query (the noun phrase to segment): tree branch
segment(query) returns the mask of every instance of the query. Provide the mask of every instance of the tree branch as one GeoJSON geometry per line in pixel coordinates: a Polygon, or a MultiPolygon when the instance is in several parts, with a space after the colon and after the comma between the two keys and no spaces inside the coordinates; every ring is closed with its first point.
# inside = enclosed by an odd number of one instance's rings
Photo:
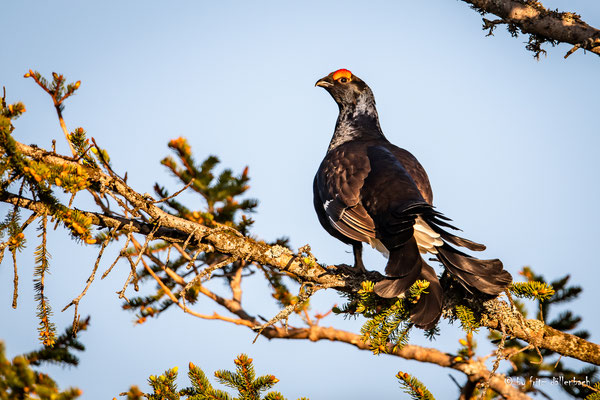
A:
{"type": "Polygon", "coordinates": [[[514,337],[525,341],[538,348],[544,348],[553,351],[562,355],[572,357],[591,364],[600,365],[600,346],[571,334],[559,331],[543,323],[542,321],[534,319],[523,319],[517,310],[513,310],[506,302],[495,300],[484,303],[481,324],[486,327],[500,331],[500,326],[504,324],[507,334],[514,337]]]}
{"type": "MultiPolygon", "coordinates": [[[[546,9],[542,4],[534,0],[463,0],[481,13],[490,13],[500,17],[503,21],[493,21],[492,24],[505,23],[518,27],[524,33],[538,36],[544,41],[552,41],[572,44],[574,47],[565,55],[565,59],[579,48],[592,52],[600,56],[600,31],[584,22],[579,15],[569,12],[559,12],[546,9]]],[[[494,27],[486,23],[485,29],[494,27]]]]}
{"type": "MultiPolygon", "coordinates": [[[[331,273],[336,269],[325,269],[312,258],[307,263],[307,257],[299,257],[283,246],[276,245],[272,246],[245,236],[228,227],[211,228],[195,222],[174,216],[155,206],[153,199],[136,192],[118,177],[108,176],[98,169],[86,167],[90,182],[104,190],[110,190],[121,196],[138,209],[149,215],[154,223],[147,223],[139,220],[90,212],[85,212],[95,226],[116,228],[121,230],[147,235],[154,231],[154,238],[171,243],[182,243],[188,241],[190,246],[199,247],[207,247],[240,260],[267,265],[286,273],[300,283],[312,283],[316,289],[332,288],[340,291],[355,292],[361,289],[361,282],[368,280],[377,281],[383,279],[382,275],[376,272],[362,273],[355,273],[344,270],[343,274],[331,273]],[[156,229],[156,223],[160,223],[160,228],[156,229]]],[[[524,320],[522,316],[503,301],[495,299],[484,303],[480,310],[482,326],[498,330],[503,324],[507,334],[523,340],[539,348],[543,348],[596,365],[600,365],[600,346],[572,335],[555,330],[536,320],[524,320]]],[[[42,149],[25,145],[17,142],[17,148],[23,154],[35,160],[54,165],[71,164],[82,167],[70,158],[57,156],[42,149]]],[[[44,214],[50,210],[43,203],[5,192],[0,192],[0,201],[26,208],[44,214]]],[[[222,305],[240,307],[240,302],[221,298],[222,305]]],[[[453,299],[446,298],[445,310],[453,310],[453,299]]],[[[233,313],[244,319],[240,309],[233,313]]]]}
{"type": "MultiPolygon", "coordinates": [[[[414,345],[406,345],[401,349],[393,351],[390,344],[389,354],[395,356],[407,359],[430,363],[460,371],[466,375],[469,382],[473,383],[489,381],[489,387],[507,399],[527,400],[531,398],[509,383],[504,375],[492,374],[485,365],[485,359],[456,361],[456,356],[448,353],[444,353],[438,350],[414,345]]],[[[310,323],[308,327],[304,328],[291,327],[286,329],[276,326],[267,326],[259,334],[269,339],[289,339],[317,341],[324,340],[347,343],[361,350],[372,351],[368,342],[364,342],[359,335],[330,327],[323,327],[310,323]]],[[[215,294],[204,287],[200,286],[200,292],[204,294],[232,313],[240,317],[239,319],[224,317],[215,312],[212,316],[197,313],[182,305],[172,292],[142,259],[145,268],[159,284],[170,299],[187,313],[203,319],[216,319],[235,324],[246,326],[253,330],[259,321],[241,308],[241,300],[227,300],[215,294]]],[[[180,276],[160,262],[152,253],[145,253],[148,257],[158,264],[162,264],[169,277],[182,287],[187,285],[186,281],[180,276]]],[[[135,247],[140,249],[140,245],[134,242],[135,247]]]]}
{"type": "MultiPolygon", "coordinates": [[[[490,372],[482,360],[470,360],[459,362],[454,361],[456,357],[448,353],[444,353],[436,349],[412,345],[407,345],[400,349],[389,354],[406,359],[429,363],[453,369],[462,372],[472,381],[484,381],[489,378],[490,372]]],[[[369,343],[362,341],[359,335],[330,327],[312,326],[308,328],[290,328],[287,333],[282,329],[271,328],[264,331],[263,335],[270,339],[278,338],[289,339],[307,339],[312,341],[327,340],[346,343],[354,346],[359,349],[370,351],[369,343]]],[[[490,380],[490,388],[506,398],[523,400],[531,398],[507,382],[504,375],[494,374],[490,380]]]]}

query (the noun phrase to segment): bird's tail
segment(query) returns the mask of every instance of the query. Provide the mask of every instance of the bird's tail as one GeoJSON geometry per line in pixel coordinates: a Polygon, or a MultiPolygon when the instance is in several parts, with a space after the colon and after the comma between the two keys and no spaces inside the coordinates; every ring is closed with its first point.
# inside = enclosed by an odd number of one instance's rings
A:
{"type": "Polygon", "coordinates": [[[420,298],[411,311],[411,321],[418,327],[427,330],[435,327],[441,315],[442,311],[443,292],[442,288],[433,268],[426,264],[425,261],[422,261],[422,268],[420,278],[418,279],[430,281],[430,285],[424,294],[420,298]]]}
{"type": "MultiPolygon", "coordinates": [[[[426,330],[434,327],[437,323],[441,315],[443,294],[441,286],[433,268],[426,264],[424,260],[419,255],[416,267],[411,272],[414,277],[406,276],[400,279],[386,279],[376,283],[374,290],[377,295],[381,297],[388,298],[396,297],[408,290],[416,280],[425,280],[430,282],[428,289],[422,294],[417,302],[412,308],[410,312],[411,321],[418,327],[426,330]],[[413,274],[415,270],[418,274],[413,274]]],[[[391,260],[394,252],[389,255],[391,260]]]]}
{"type": "Polygon", "coordinates": [[[414,236],[409,241],[398,247],[389,251],[389,258],[385,269],[386,275],[392,277],[392,279],[380,281],[376,284],[374,289],[375,293],[381,297],[388,298],[396,297],[408,290],[418,278],[421,273],[422,267],[422,258],[420,254],[414,236]]]}
{"type": "Polygon", "coordinates": [[[451,244],[458,246],[467,248],[473,251],[482,251],[486,249],[485,245],[457,236],[446,231],[442,227],[459,230],[448,222],[448,218],[437,212],[433,212],[428,219],[429,225],[434,231],[440,235],[444,242],[442,246],[436,248],[437,252],[436,257],[444,266],[450,274],[460,282],[465,289],[472,293],[474,289],[482,293],[493,296],[499,295],[512,280],[512,276],[503,267],[502,262],[498,259],[481,260],[464,253],[451,246],[451,244]]]}
{"type": "Polygon", "coordinates": [[[499,295],[512,281],[512,276],[503,267],[502,262],[498,259],[481,260],[470,256],[460,251],[446,243],[438,249],[437,258],[444,266],[449,273],[461,283],[463,287],[472,293],[474,288],[482,293],[493,296],[499,295]]]}

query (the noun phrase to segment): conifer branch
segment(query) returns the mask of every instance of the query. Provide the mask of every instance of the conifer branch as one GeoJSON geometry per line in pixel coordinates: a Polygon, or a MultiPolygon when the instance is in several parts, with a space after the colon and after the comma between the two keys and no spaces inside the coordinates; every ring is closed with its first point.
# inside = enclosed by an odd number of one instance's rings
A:
{"type": "MultiPolygon", "coordinates": [[[[531,398],[507,382],[505,375],[497,374],[490,377],[490,372],[483,361],[477,360],[456,361],[456,356],[451,354],[442,352],[436,349],[407,344],[406,346],[393,350],[391,344],[387,354],[403,358],[437,365],[441,367],[450,368],[463,373],[471,380],[475,382],[483,382],[490,378],[489,387],[502,396],[509,399],[530,400],[531,398]]],[[[287,335],[283,329],[273,327],[265,330],[263,336],[272,339],[289,339],[318,341],[323,340],[346,343],[362,350],[371,351],[369,342],[363,342],[360,335],[330,327],[313,326],[308,328],[289,328],[287,335]]]]}
{"type": "Polygon", "coordinates": [[[40,228],[41,232],[39,236],[42,238],[42,242],[35,250],[35,257],[36,265],[34,273],[34,288],[36,292],[35,298],[38,302],[38,313],[37,315],[40,320],[39,333],[41,342],[46,346],[51,347],[54,345],[56,338],[56,330],[55,325],[49,320],[52,313],[50,305],[44,293],[45,287],[45,277],[49,270],[49,261],[50,255],[47,249],[47,215],[42,215],[40,228]]]}
{"type": "Polygon", "coordinates": [[[194,311],[186,306],[185,303],[181,302],[154,272],[142,257],[141,261],[143,265],[146,270],[156,281],[160,286],[162,290],[166,293],[170,300],[185,312],[189,314],[202,319],[213,320],[219,320],[231,323],[238,325],[243,325],[251,328],[254,326],[252,322],[244,319],[238,319],[222,316],[215,312],[211,315],[202,314],[194,311]]]}
{"type": "Polygon", "coordinates": [[[63,103],[67,98],[74,94],[76,90],[80,87],[81,82],[79,81],[73,84],[69,84],[66,88],[64,87],[65,79],[63,76],[53,72],[53,81],[51,85],[43,78],[39,72],[30,70],[25,74],[24,78],[31,78],[45,91],[51,96],[59,121],[59,123],[74,157],[78,154],[71,140],[70,135],[61,112],[64,108],[63,103]]]}
{"type": "MultiPolygon", "coordinates": [[[[106,190],[111,190],[124,198],[155,221],[161,220],[161,227],[154,233],[154,238],[171,243],[183,243],[187,241],[193,246],[210,246],[220,253],[262,265],[268,265],[293,277],[299,282],[311,284],[320,289],[331,288],[344,292],[358,292],[362,287],[362,282],[368,280],[377,281],[384,278],[378,272],[370,272],[368,276],[361,273],[351,273],[344,269],[344,275],[332,273],[336,268],[325,269],[313,260],[308,264],[304,257],[298,257],[288,249],[279,245],[271,245],[239,234],[232,228],[210,228],[204,225],[172,215],[154,205],[153,201],[136,192],[120,179],[108,176],[96,169],[86,167],[87,175],[91,185],[98,185],[106,190]]],[[[508,334],[543,348],[596,365],[600,365],[600,346],[577,337],[546,326],[538,320],[524,320],[503,301],[496,299],[485,303],[481,310],[481,326],[499,330],[500,324],[505,324],[508,334]]],[[[136,219],[105,215],[100,213],[81,211],[82,215],[90,218],[92,225],[116,228],[125,232],[133,232],[147,235],[155,229],[156,225],[136,219]]],[[[58,156],[39,148],[35,148],[16,142],[16,146],[23,155],[38,161],[53,165],[76,164],[73,160],[67,157],[58,156]]],[[[0,200],[12,204],[41,213],[49,211],[49,207],[42,202],[24,198],[5,192],[0,192],[0,200]]],[[[446,304],[447,309],[455,304],[446,304]]]]}
{"type": "MultiPolygon", "coordinates": [[[[438,350],[411,345],[406,345],[401,348],[390,344],[385,353],[407,359],[430,363],[451,368],[466,374],[470,381],[479,382],[489,379],[489,387],[507,398],[514,399],[531,399],[516,388],[508,384],[502,375],[491,375],[482,360],[474,360],[458,361],[455,356],[438,350]]],[[[325,340],[347,343],[359,349],[371,351],[373,346],[369,341],[365,342],[360,335],[330,327],[322,327],[315,324],[305,328],[291,327],[285,328],[266,323],[261,335],[269,339],[306,340],[314,341],[325,340]]],[[[215,313],[211,316],[197,313],[181,304],[176,297],[153,271],[152,275],[166,292],[170,299],[188,314],[204,319],[214,319],[254,328],[259,321],[240,308],[239,303],[221,298],[201,285],[200,292],[235,314],[241,317],[238,319],[228,318],[215,313]]],[[[180,286],[185,286],[186,282],[183,278],[167,268],[169,274],[180,286]]],[[[151,268],[142,260],[145,268],[150,272],[151,268]]]]}
{"type": "Polygon", "coordinates": [[[404,372],[399,371],[396,376],[404,388],[406,393],[410,395],[412,399],[417,400],[435,400],[433,396],[423,384],[417,379],[404,372]]]}
{"type": "Polygon", "coordinates": [[[489,13],[499,16],[499,20],[492,21],[484,19],[483,29],[489,30],[489,36],[498,24],[506,24],[509,32],[516,37],[519,31],[530,36],[526,48],[534,53],[536,58],[547,52],[540,46],[545,43],[549,43],[553,46],[559,43],[568,43],[574,46],[564,55],[565,59],[578,49],[582,49],[600,55],[600,31],[584,22],[579,15],[571,12],[560,12],[547,9],[538,0],[463,0],[476,10],[482,14],[489,13]]]}
{"type": "Polygon", "coordinates": [[[510,285],[510,291],[518,297],[521,297],[533,299],[538,299],[540,303],[552,297],[555,292],[553,288],[549,285],[543,282],[531,281],[527,282],[515,282],[510,285]]]}
{"type": "MultiPolygon", "coordinates": [[[[256,378],[252,359],[241,353],[234,361],[237,371],[219,370],[213,374],[220,383],[236,390],[239,396],[234,398],[226,392],[213,388],[205,373],[198,367],[190,362],[188,375],[192,386],[178,391],[175,381],[178,374],[178,367],[170,369],[158,376],[153,375],[149,377],[149,383],[154,393],[145,394],[140,392],[137,386],[132,386],[129,391],[119,395],[141,400],[142,396],[151,400],[182,399],[184,395],[186,399],[229,400],[286,400],[281,393],[271,391],[262,398],[261,393],[273,387],[279,380],[273,375],[264,375],[256,378]]],[[[304,397],[298,400],[309,400],[304,397]]]]}

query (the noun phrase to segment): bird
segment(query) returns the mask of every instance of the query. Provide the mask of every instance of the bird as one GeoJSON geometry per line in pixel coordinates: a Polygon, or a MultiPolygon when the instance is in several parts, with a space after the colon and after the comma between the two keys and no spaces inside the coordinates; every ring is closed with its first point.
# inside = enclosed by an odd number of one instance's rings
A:
{"type": "Polygon", "coordinates": [[[401,296],[419,279],[429,281],[427,293],[420,297],[410,312],[410,320],[417,327],[428,330],[436,326],[442,313],[443,291],[435,270],[422,258],[429,253],[444,266],[445,271],[469,293],[486,297],[497,297],[513,280],[499,259],[483,260],[470,256],[457,248],[461,247],[473,251],[483,251],[486,246],[455,235],[447,230],[458,230],[447,217],[434,208],[432,189],[425,169],[410,152],[394,145],[383,135],[373,93],[366,83],[347,69],[339,69],[318,80],[315,85],[328,91],[340,108],[332,139],[313,181],[314,207],[321,225],[329,234],[344,243],[352,246],[356,272],[366,272],[362,257],[362,244],[367,243],[389,258],[385,268],[386,278],[375,284],[374,291],[379,297],[390,298],[401,296]]]}

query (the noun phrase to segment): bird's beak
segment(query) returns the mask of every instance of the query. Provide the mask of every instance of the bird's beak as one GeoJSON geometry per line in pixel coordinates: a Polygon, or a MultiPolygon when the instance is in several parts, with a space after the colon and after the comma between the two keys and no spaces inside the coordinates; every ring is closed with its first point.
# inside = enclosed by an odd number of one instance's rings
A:
{"type": "Polygon", "coordinates": [[[322,78],[316,82],[315,86],[326,88],[333,86],[333,84],[325,78],[322,78]]]}

